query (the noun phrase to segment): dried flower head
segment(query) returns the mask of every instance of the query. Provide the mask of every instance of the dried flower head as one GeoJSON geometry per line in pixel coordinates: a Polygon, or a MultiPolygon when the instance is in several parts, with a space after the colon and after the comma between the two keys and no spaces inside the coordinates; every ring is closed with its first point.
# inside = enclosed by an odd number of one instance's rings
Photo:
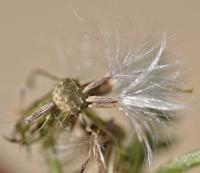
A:
{"type": "MultiPolygon", "coordinates": [[[[150,39],[134,47],[132,35],[128,38],[120,33],[117,21],[114,26],[114,32],[107,32],[103,29],[99,27],[100,38],[94,38],[89,34],[83,33],[81,36],[81,45],[79,39],[75,41],[75,48],[78,44],[78,49],[72,49],[68,52],[78,52],[85,58],[86,55],[93,55],[89,52],[92,44],[88,44],[88,40],[94,40],[94,44],[100,43],[101,49],[108,61],[108,73],[101,78],[84,83],[69,76],[62,78],[53,75],[41,70],[32,73],[32,77],[39,74],[47,77],[51,79],[56,80],[57,84],[44,96],[39,99],[23,112],[22,117],[15,127],[14,134],[10,141],[28,145],[36,142],[40,142],[45,150],[49,148],[55,149],[57,141],[62,133],[66,130],[70,133],[76,128],[80,115],[91,120],[93,127],[88,131],[83,129],[86,133],[87,139],[85,143],[88,152],[88,156],[82,166],[81,172],[83,172],[91,159],[95,158],[99,165],[100,172],[106,173],[109,161],[113,152],[118,156],[112,160],[114,173],[118,168],[118,161],[120,164],[120,158],[124,150],[123,145],[124,135],[118,136],[122,130],[116,126],[113,127],[99,116],[89,113],[89,108],[117,108],[123,112],[130,120],[140,142],[144,144],[146,148],[146,156],[150,165],[153,155],[151,142],[156,142],[158,134],[159,128],[165,128],[167,124],[166,122],[171,120],[177,113],[186,107],[179,98],[183,92],[190,92],[191,90],[183,87],[181,82],[180,63],[174,59],[170,60],[171,55],[166,48],[167,39],[165,34],[158,40],[150,39]],[[108,150],[108,156],[104,151],[108,150]],[[109,142],[109,147],[108,147],[107,142],[109,142]]],[[[84,59],[84,63],[90,64],[89,60],[84,59]]],[[[68,138],[65,144],[71,144],[68,138]]],[[[70,149],[71,155],[75,153],[70,149]]],[[[78,146],[73,142],[74,147],[78,146]]]]}

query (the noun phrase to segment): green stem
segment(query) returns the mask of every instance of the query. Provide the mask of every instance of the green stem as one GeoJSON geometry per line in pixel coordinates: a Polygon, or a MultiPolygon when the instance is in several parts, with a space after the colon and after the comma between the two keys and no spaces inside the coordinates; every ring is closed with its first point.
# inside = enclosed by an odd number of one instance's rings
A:
{"type": "Polygon", "coordinates": [[[46,151],[46,155],[47,163],[49,169],[49,173],[62,173],[61,165],[60,164],[58,160],[59,159],[53,158],[55,156],[50,156],[53,154],[49,151],[46,151]]]}
{"type": "Polygon", "coordinates": [[[167,164],[159,168],[155,173],[182,173],[192,168],[200,165],[200,150],[199,150],[197,151],[196,151],[192,153],[187,154],[180,157],[171,161],[167,164]]]}
{"type": "Polygon", "coordinates": [[[58,158],[57,159],[56,151],[54,147],[54,143],[50,140],[47,140],[44,144],[43,146],[44,150],[44,152],[47,164],[48,165],[49,173],[62,173],[63,171],[62,172],[62,167],[60,162],[58,158]]]}

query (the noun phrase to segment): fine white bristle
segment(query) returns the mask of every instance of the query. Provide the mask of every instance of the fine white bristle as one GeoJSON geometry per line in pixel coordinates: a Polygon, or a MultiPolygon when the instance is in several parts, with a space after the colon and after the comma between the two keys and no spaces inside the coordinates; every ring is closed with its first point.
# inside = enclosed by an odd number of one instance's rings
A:
{"type": "Polygon", "coordinates": [[[152,41],[145,42],[138,50],[137,53],[128,54],[123,58],[119,57],[111,58],[109,59],[110,63],[109,70],[110,70],[110,74],[115,81],[116,90],[120,104],[120,108],[131,121],[138,136],[139,140],[145,144],[147,153],[147,158],[150,165],[153,157],[152,150],[147,132],[150,136],[152,139],[156,135],[155,129],[163,123],[163,119],[169,119],[173,116],[180,110],[181,110],[185,107],[183,103],[177,100],[177,95],[181,93],[177,90],[178,86],[175,85],[178,84],[179,76],[179,70],[177,61],[171,62],[168,59],[167,53],[165,51],[166,43],[167,39],[165,33],[161,39],[155,43],[152,41]]]}

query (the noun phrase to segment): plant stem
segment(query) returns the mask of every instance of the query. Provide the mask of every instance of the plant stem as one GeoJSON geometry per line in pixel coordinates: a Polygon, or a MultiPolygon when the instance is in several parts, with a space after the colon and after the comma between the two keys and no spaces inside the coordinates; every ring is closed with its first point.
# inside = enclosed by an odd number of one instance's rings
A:
{"type": "Polygon", "coordinates": [[[49,173],[63,173],[62,168],[62,167],[59,160],[56,155],[56,151],[54,147],[54,141],[53,143],[51,139],[47,139],[49,140],[45,141],[44,145],[43,145],[45,156],[49,171],[49,173]]]}

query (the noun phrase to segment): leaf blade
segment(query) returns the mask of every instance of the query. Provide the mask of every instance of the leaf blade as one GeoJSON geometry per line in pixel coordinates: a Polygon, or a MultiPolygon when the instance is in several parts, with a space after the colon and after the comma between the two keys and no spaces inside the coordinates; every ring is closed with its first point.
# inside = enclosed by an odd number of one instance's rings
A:
{"type": "Polygon", "coordinates": [[[200,166],[200,150],[198,150],[191,153],[187,154],[186,154],[175,159],[174,159],[166,164],[167,165],[162,166],[156,171],[154,172],[157,173],[182,173],[187,171],[197,166],[200,166]]]}

